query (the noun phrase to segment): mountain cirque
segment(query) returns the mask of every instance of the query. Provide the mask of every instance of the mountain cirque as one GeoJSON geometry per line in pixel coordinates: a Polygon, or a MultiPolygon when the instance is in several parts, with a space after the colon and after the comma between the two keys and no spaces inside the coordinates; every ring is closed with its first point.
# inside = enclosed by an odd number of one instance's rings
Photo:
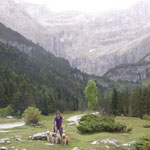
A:
{"type": "Polygon", "coordinates": [[[21,0],[22,1],[7,0],[3,1],[1,0],[0,11],[1,10],[0,21],[9,27],[17,31],[32,41],[37,42],[42,46],[48,51],[51,51],[54,55],[68,59],[72,67],[76,67],[82,71],[90,74],[94,74],[99,76],[103,75],[110,69],[118,65],[122,64],[135,63],[142,59],[146,55],[150,52],[149,42],[150,30],[150,2],[146,1],[139,1],[127,10],[113,11],[107,13],[95,14],[90,13],[90,14],[79,12],[67,12],[55,13],[50,11],[43,5],[35,5],[27,3],[21,0]]]}

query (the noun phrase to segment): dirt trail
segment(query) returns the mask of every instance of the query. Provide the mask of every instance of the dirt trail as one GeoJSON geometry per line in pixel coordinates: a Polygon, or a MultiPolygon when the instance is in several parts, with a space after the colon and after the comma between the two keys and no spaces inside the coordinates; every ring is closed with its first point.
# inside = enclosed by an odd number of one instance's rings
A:
{"type": "Polygon", "coordinates": [[[25,125],[25,123],[23,122],[19,122],[17,123],[4,124],[0,124],[0,129],[7,129],[21,126],[25,125]]]}
{"type": "Polygon", "coordinates": [[[83,114],[74,116],[68,118],[67,121],[71,122],[75,122],[79,120],[83,115],[84,115],[86,114],[83,114]]]}
{"type": "MultiPolygon", "coordinates": [[[[76,122],[83,116],[87,114],[83,114],[74,116],[68,118],[67,121],[72,122],[76,122]]],[[[91,113],[94,114],[98,114],[98,112],[94,112],[96,113],[91,113]]]]}

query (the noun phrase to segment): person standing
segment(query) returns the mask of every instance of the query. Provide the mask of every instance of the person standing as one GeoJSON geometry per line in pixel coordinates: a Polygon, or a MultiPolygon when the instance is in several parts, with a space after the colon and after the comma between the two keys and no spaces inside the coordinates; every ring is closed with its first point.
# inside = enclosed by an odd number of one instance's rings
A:
{"type": "Polygon", "coordinates": [[[63,130],[62,126],[62,122],[63,118],[58,111],[56,114],[56,116],[54,120],[54,132],[57,133],[58,129],[61,137],[62,137],[63,130]]]}

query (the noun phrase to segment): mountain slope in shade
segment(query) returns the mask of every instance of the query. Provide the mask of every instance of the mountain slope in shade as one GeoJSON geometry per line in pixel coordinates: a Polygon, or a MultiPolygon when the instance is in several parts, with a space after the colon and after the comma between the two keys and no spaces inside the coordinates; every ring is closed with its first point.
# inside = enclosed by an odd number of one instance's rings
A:
{"type": "MultiPolygon", "coordinates": [[[[40,109],[45,105],[44,99],[46,99],[46,103],[50,103],[48,107],[51,107],[51,112],[57,109],[61,110],[65,109],[69,110],[86,108],[86,103],[82,92],[88,80],[88,76],[80,72],[79,70],[71,68],[69,64],[65,59],[55,57],[52,53],[46,52],[43,48],[38,45],[33,43],[22,36],[18,33],[10,29],[5,27],[4,25],[0,23],[0,66],[1,70],[0,75],[0,83],[2,83],[1,89],[2,85],[5,89],[9,94],[7,98],[13,100],[14,94],[17,94],[18,90],[17,88],[13,90],[12,87],[14,85],[18,85],[18,89],[23,83],[23,81],[28,83],[29,93],[34,100],[38,103],[40,98],[43,101],[40,108],[40,104],[37,104],[40,109]],[[46,94],[45,97],[43,91],[47,91],[50,99],[46,98],[46,94]],[[67,105],[62,106],[57,103],[63,103],[67,105]],[[17,76],[17,80],[15,77],[13,76],[17,76]],[[38,95],[42,95],[39,97],[38,99],[38,95]]],[[[6,99],[6,103],[2,104],[4,105],[15,104],[11,101],[9,103],[6,99]]],[[[33,101],[27,103],[28,105],[32,105],[33,101]]],[[[20,106],[19,104],[17,108],[20,106]]]]}

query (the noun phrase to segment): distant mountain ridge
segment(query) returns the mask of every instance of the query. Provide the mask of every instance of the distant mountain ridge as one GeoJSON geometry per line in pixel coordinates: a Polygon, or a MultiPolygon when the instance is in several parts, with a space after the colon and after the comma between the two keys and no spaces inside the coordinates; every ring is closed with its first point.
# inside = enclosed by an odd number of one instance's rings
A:
{"type": "Polygon", "coordinates": [[[150,32],[150,2],[146,1],[137,1],[130,9],[126,10],[118,11],[114,11],[109,13],[97,14],[89,14],[78,12],[65,12],[57,13],[51,12],[44,6],[36,5],[25,3],[21,1],[17,3],[13,0],[6,0],[1,3],[0,9],[1,13],[0,20],[1,22],[22,34],[27,38],[35,42],[37,42],[42,46],[48,51],[52,52],[56,56],[68,59],[72,67],[77,68],[84,72],[100,76],[105,74],[108,70],[122,64],[136,63],[150,52],[149,46],[144,42],[149,40],[150,32]]]}
{"type": "Polygon", "coordinates": [[[147,55],[142,59],[138,62],[133,64],[126,64],[126,65],[124,64],[111,69],[107,72],[104,76],[110,79],[111,80],[117,81],[120,80],[126,81],[135,82],[139,83],[146,79],[150,78],[150,54],[147,55]]]}

